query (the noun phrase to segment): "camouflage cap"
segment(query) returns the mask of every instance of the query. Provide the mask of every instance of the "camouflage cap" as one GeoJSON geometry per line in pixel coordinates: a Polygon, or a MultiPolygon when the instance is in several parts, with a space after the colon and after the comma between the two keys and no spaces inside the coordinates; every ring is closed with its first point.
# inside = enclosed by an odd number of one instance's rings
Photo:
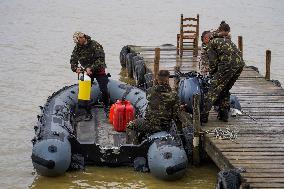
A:
{"type": "Polygon", "coordinates": [[[77,31],[73,34],[73,39],[74,43],[78,43],[78,41],[80,37],[84,37],[85,35],[83,32],[77,31]]]}
{"type": "Polygon", "coordinates": [[[161,77],[169,77],[170,76],[170,72],[167,70],[161,70],[158,72],[158,76],[161,77]]]}
{"type": "Polygon", "coordinates": [[[158,73],[157,77],[157,81],[161,84],[162,83],[167,84],[168,83],[170,74],[168,70],[160,70],[158,73]]]}

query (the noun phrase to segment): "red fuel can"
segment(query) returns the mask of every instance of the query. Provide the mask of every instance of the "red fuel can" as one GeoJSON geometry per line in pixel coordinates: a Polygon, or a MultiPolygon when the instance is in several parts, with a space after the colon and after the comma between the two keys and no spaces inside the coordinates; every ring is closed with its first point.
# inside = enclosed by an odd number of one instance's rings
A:
{"type": "Polygon", "coordinates": [[[128,123],[134,119],[134,113],[135,111],[133,106],[129,101],[125,100],[116,100],[118,101],[114,104],[113,115],[113,125],[115,130],[119,132],[123,132],[127,129],[126,128],[127,123],[128,123]]]}
{"type": "Polygon", "coordinates": [[[113,104],[110,109],[109,118],[109,123],[113,124],[113,118],[114,112],[115,104],[113,104]]]}

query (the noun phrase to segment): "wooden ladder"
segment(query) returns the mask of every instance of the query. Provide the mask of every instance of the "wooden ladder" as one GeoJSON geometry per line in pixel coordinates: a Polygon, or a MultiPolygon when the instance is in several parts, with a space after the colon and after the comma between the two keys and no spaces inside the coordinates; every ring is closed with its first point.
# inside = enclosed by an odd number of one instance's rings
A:
{"type": "Polygon", "coordinates": [[[199,13],[195,18],[189,17],[185,18],[184,19],[183,14],[181,14],[180,25],[180,32],[181,33],[177,34],[177,55],[181,55],[179,56],[182,57],[184,51],[192,51],[193,53],[193,55],[195,58],[198,54],[198,47],[199,27],[199,13]]]}

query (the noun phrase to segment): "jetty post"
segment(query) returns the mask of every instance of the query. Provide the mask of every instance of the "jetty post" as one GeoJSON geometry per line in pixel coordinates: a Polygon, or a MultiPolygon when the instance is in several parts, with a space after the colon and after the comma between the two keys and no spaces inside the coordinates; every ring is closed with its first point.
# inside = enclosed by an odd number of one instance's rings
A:
{"type": "Polygon", "coordinates": [[[200,98],[201,100],[200,94],[194,94],[193,97],[193,121],[194,133],[193,150],[193,164],[195,165],[199,165],[200,163],[200,142],[201,130],[200,113],[200,98]]]}
{"type": "Polygon", "coordinates": [[[154,81],[156,81],[157,75],[159,71],[159,67],[160,57],[160,48],[155,48],[155,52],[154,65],[154,81]]]}
{"type": "Polygon", "coordinates": [[[271,51],[270,50],[266,50],[266,71],[265,78],[266,80],[270,80],[270,74],[271,60],[271,51]]]}
{"type": "Polygon", "coordinates": [[[243,59],[243,40],[242,36],[238,36],[238,48],[241,52],[241,55],[243,59]]]}

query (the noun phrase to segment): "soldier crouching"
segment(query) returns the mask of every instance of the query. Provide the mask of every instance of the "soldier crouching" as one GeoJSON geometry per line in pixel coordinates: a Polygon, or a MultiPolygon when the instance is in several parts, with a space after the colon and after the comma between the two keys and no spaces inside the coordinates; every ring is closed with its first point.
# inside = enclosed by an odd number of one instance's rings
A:
{"type": "Polygon", "coordinates": [[[186,113],[182,111],[182,106],[181,106],[178,98],[177,93],[173,92],[169,84],[169,71],[165,70],[160,70],[158,74],[156,84],[147,91],[147,95],[148,105],[145,114],[145,118],[136,119],[129,123],[126,130],[127,138],[126,137],[127,143],[131,143],[136,144],[140,143],[143,139],[145,137],[156,132],[162,131],[166,131],[168,132],[171,128],[171,123],[173,119],[177,123],[182,123],[182,127],[185,125],[190,125],[189,115],[185,115],[186,113]]]}

